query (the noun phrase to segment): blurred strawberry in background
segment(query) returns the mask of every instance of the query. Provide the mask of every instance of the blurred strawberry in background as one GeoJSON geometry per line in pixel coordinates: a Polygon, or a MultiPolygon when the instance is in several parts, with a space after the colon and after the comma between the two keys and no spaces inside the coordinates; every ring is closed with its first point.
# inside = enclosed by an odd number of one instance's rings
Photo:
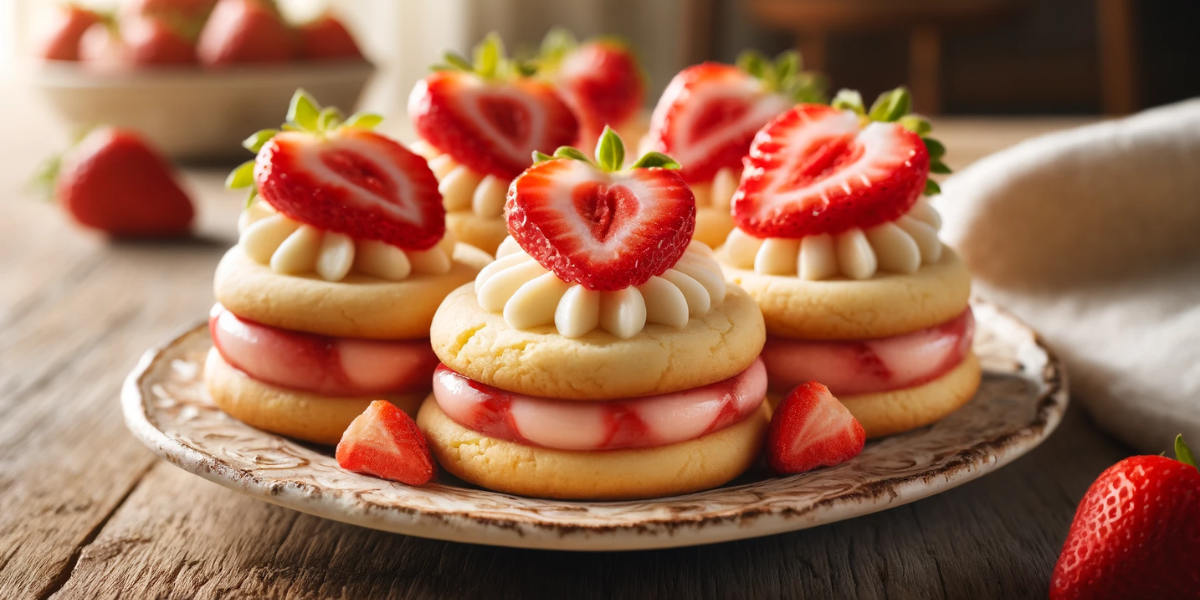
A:
{"type": "Polygon", "coordinates": [[[95,12],[73,4],[64,4],[59,6],[52,23],[39,44],[38,55],[48,60],[78,61],[80,57],[79,52],[81,38],[88,29],[101,21],[101,16],[95,12]]]}
{"type": "Polygon", "coordinates": [[[298,29],[300,41],[300,50],[303,58],[316,61],[325,60],[362,59],[363,55],[353,37],[341,21],[326,12],[316,19],[302,25],[298,29]]]}
{"type": "Polygon", "coordinates": [[[544,40],[538,62],[539,74],[550,79],[580,120],[580,136],[574,145],[580,148],[591,149],[595,146],[606,125],[620,130],[639,113],[645,94],[645,81],[636,56],[628,45],[616,38],[597,38],[579,44],[568,31],[557,29],[551,31],[544,40]]]}
{"type": "Polygon", "coordinates": [[[241,63],[278,63],[290,61],[295,55],[295,37],[283,19],[274,3],[267,0],[219,0],[202,31],[198,42],[197,53],[200,63],[210,67],[220,67],[241,63]]]}
{"type": "Polygon", "coordinates": [[[192,201],[179,185],[170,163],[135,132],[111,127],[99,127],[91,131],[59,159],[52,160],[36,182],[51,194],[73,220],[82,225],[121,238],[158,238],[187,235],[195,215],[192,201]]]}

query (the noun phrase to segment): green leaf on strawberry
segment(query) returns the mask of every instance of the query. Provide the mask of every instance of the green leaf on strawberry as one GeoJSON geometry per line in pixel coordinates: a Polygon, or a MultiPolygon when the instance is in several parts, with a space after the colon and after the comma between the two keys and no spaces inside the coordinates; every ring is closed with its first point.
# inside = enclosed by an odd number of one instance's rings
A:
{"type": "Polygon", "coordinates": [[[749,50],[740,54],[736,65],[742,70],[763,82],[768,91],[786,96],[798,103],[825,103],[827,82],[824,76],[819,73],[803,70],[803,62],[800,53],[793,50],[782,52],[773,61],[755,50],[749,50]]]}
{"type": "Polygon", "coordinates": [[[1200,469],[1196,462],[1194,457],[1189,447],[1184,440],[1181,434],[1177,436],[1174,444],[1176,459],[1178,461],[1191,466],[1200,469]]]}
{"type": "Polygon", "coordinates": [[[458,71],[475,74],[487,80],[501,80],[516,77],[530,77],[537,72],[537,62],[517,60],[506,56],[503,41],[497,32],[491,32],[472,51],[473,61],[451,52],[446,53],[443,58],[445,63],[432,66],[432,71],[458,71]]]}
{"type": "MultiPolygon", "coordinates": [[[[533,152],[534,165],[556,159],[568,159],[580,161],[593,165],[606,172],[618,172],[623,170],[625,157],[625,148],[623,140],[617,132],[610,127],[606,127],[596,146],[594,160],[579,149],[569,146],[560,146],[552,156],[539,152],[533,152]]],[[[680,164],[670,157],[660,152],[647,152],[630,166],[630,169],[658,168],[676,170],[680,168],[680,164]]]]}

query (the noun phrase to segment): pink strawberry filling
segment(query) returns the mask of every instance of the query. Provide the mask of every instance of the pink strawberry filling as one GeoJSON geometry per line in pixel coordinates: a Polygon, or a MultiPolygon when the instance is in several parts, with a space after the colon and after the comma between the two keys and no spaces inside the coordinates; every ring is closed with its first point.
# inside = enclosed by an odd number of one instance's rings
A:
{"type": "Polygon", "coordinates": [[[743,421],[761,405],[767,389],[767,372],[761,360],[757,360],[742,373],[723,381],[679,392],[639,398],[594,402],[561,400],[529,396],[505,391],[474,381],[440,364],[433,378],[434,397],[442,411],[460,425],[492,437],[528,445],[567,450],[589,451],[655,447],[691,440],[743,421]]]}
{"type": "Polygon", "coordinates": [[[974,329],[973,314],[969,308],[959,316],[943,324],[907,334],[885,338],[857,341],[809,341],[769,337],[762,353],[772,390],[786,393],[802,383],[814,380],[826,385],[835,396],[843,396],[897,390],[924,384],[945,374],[961,363],[971,347],[974,329]]]}
{"type": "Polygon", "coordinates": [[[418,392],[429,389],[431,376],[438,362],[428,340],[382,341],[330,337],[286,330],[241,319],[217,303],[210,314],[210,331],[216,349],[229,364],[258,380],[286,388],[333,396],[351,396],[390,393],[418,392]]]}

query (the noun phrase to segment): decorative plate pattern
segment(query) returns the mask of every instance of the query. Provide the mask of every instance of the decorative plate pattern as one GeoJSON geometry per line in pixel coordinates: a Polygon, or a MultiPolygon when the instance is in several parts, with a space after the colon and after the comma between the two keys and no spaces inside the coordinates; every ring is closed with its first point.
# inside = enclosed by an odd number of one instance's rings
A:
{"type": "Polygon", "coordinates": [[[1058,425],[1068,403],[1065,369],[1027,326],[987,302],[973,301],[977,325],[975,347],[985,371],[977,397],[955,413],[930,427],[868,443],[863,453],[849,463],[796,476],[773,477],[762,467],[721,488],[677,497],[625,502],[581,502],[533,499],[487,491],[442,474],[436,483],[415,488],[343,471],[328,449],[300,443],[249,427],[225,415],[211,402],[202,380],[204,356],[211,344],[206,325],[197,327],[159,348],[149,350],[125,382],[121,398],[127,425],[134,435],[170,463],[229,488],[298,511],[362,526],[411,535],[464,542],[519,547],[573,550],[626,550],[695,545],[774,534],[846,519],[905,504],[955,487],[1001,467],[1039,444],[1058,425]]]}

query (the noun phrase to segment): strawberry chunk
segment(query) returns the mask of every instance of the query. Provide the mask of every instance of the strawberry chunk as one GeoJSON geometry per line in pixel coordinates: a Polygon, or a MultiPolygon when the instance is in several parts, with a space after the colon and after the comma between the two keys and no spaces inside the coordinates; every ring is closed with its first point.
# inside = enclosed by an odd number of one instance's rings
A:
{"type": "Polygon", "coordinates": [[[424,435],[411,417],[387,401],[375,400],[366,411],[354,420],[344,433],[336,449],[336,459],[341,467],[350,471],[374,476],[411,485],[422,485],[432,480],[435,472],[435,465],[424,435]]]}
{"type": "Polygon", "coordinates": [[[752,145],[740,185],[732,201],[734,222],[742,230],[758,238],[797,238],[819,234],[836,234],[855,227],[865,228],[895,220],[909,211],[924,189],[931,158],[921,137],[895,122],[871,122],[863,127],[857,113],[815,104],[801,104],[778,117],[759,132],[752,145]]]}
{"type": "Polygon", "coordinates": [[[695,201],[693,193],[675,170],[660,168],[638,168],[620,172],[606,171],[585,160],[560,158],[542,162],[525,171],[510,187],[506,210],[509,231],[519,245],[544,267],[564,281],[578,283],[591,290],[610,291],[638,285],[672,267],[685,252],[695,227],[695,201]]]}
{"type": "Polygon", "coordinates": [[[407,250],[425,250],[436,244],[444,236],[444,210],[436,178],[424,160],[397,142],[368,129],[341,127],[329,132],[284,131],[274,136],[259,150],[254,167],[254,180],[262,197],[281,213],[294,220],[358,239],[380,240],[407,250]]]}
{"type": "Polygon", "coordinates": [[[820,467],[836,466],[861,454],[865,444],[865,431],[855,417],[820,383],[813,381],[797,387],[775,408],[769,427],[766,450],[767,463],[771,469],[781,474],[801,473],[820,467]]]}

